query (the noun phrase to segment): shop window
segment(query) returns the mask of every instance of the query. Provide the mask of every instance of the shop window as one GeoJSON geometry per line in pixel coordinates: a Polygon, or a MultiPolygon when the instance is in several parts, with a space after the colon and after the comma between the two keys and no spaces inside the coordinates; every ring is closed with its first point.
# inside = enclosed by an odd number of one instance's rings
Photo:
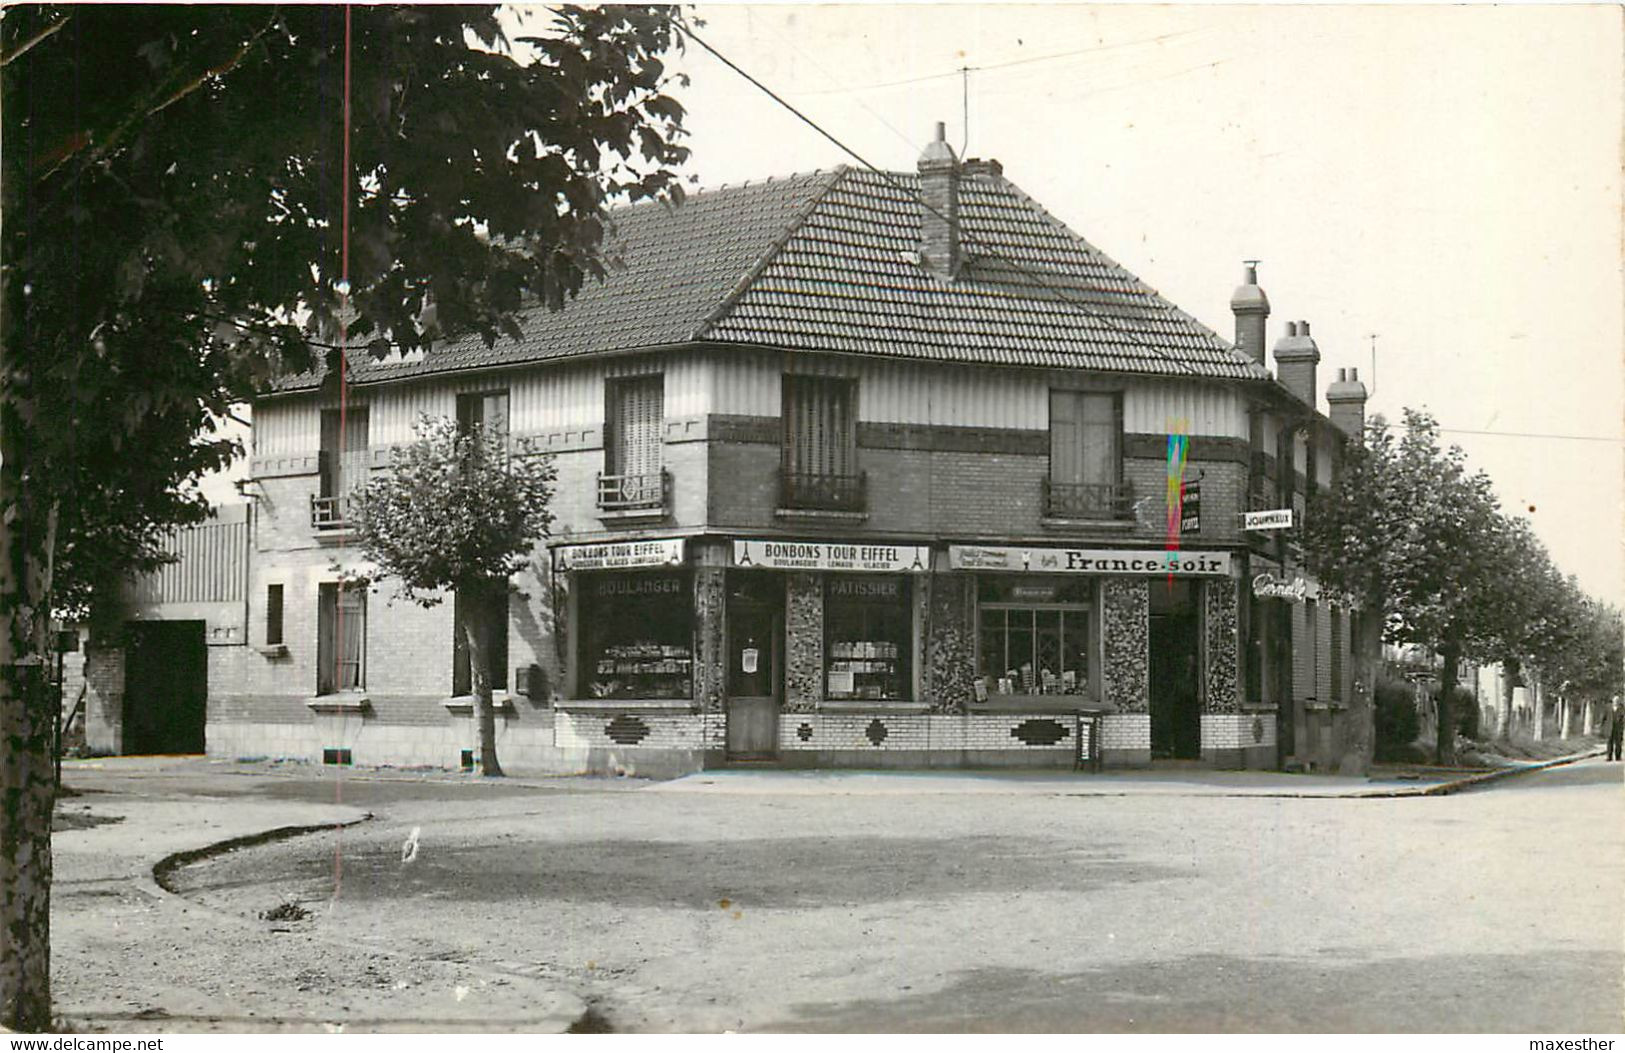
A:
{"type": "Polygon", "coordinates": [[[471,695],[473,691],[472,666],[464,627],[476,604],[483,605],[483,613],[489,634],[489,672],[493,691],[508,689],[509,624],[508,593],[505,586],[475,599],[468,598],[461,592],[454,593],[453,602],[453,696],[471,695]]]}
{"type": "Polygon", "coordinates": [[[783,431],[781,484],[781,503],[784,507],[838,510],[860,510],[865,506],[864,479],[857,466],[856,441],[856,381],[836,378],[788,375],[783,378],[783,431]]]}
{"type": "Polygon", "coordinates": [[[366,593],[365,586],[329,583],[320,585],[318,612],[318,694],[329,694],[339,691],[363,689],[365,685],[366,593]]]}
{"type": "Polygon", "coordinates": [[[1081,696],[1094,694],[1091,655],[1095,653],[1098,628],[1094,614],[1094,587],[1092,581],[1070,579],[1014,579],[984,578],[978,585],[978,678],[976,684],[977,699],[1032,696],[1081,696]]]}
{"type": "Polygon", "coordinates": [[[905,700],[911,696],[911,662],[913,646],[912,612],[907,581],[903,576],[833,575],[825,580],[826,699],[905,700]]]}
{"type": "Polygon", "coordinates": [[[1044,492],[1046,515],[1092,518],[1124,518],[1133,514],[1128,491],[1122,481],[1122,401],[1120,392],[1050,391],[1050,469],[1044,492]]]}
{"type": "Polygon", "coordinates": [[[663,464],[664,376],[658,375],[613,378],[606,385],[605,450],[604,470],[599,482],[599,505],[606,510],[619,510],[663,507],[665,495],[663,464]]]}
{"type": "Polygon", "coordinates": [[[278,645],[283,643],[283,610],[284,588],[283,584],[268,584],[266,599],[266,620],[265,643],[269,645],[278,645]]]}
{"type": "Polygon", "coordinates": [[[693,698],[693,612],[692,583],[688,574],[637,573],[587,573],[578,576],[577,624],[580,628],[580,690],[591,698],[684,699],[693,698]]]}

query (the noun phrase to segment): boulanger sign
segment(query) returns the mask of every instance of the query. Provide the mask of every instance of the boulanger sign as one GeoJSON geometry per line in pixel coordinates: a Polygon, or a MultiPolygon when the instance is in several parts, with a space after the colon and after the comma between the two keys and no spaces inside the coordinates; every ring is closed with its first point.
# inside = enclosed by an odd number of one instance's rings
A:
{"type": "Polygon", "coordinates": [[[949,546],[949,562],[952,569],[1055,573],[1202,576],[1224,577],[1231,574],[1231,554],[1224,552],[1125,550],[988,546],[949,546]]]}
{"type": "Polygon", "coordinates": [[[564,546],[554,550],[555,566],[562,570],[592,570],[677,565],[684,561],[684,538],[675,538],[564,546]]]}
{"type": "Polygon", "coordinates": [[[751,539],[733,541],[733,562],[735,566],[771,569],[882,572],[924,572],[930,565],[929,547],[870,543],[856,544],[751,539]]]}

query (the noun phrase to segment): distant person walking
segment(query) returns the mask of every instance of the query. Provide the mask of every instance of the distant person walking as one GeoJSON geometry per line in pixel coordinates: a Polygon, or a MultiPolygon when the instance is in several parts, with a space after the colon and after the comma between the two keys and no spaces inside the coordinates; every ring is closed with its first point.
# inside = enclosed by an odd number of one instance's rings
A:
{"type": "Polygon", "coordinates": [[[1622,739],[1625,739],[1625,707],[1619,695],[1614,695],[1606,717],[1604,730],[1607,740],[1607,761],[1620,761],[1622,752],[1622,739]]]}

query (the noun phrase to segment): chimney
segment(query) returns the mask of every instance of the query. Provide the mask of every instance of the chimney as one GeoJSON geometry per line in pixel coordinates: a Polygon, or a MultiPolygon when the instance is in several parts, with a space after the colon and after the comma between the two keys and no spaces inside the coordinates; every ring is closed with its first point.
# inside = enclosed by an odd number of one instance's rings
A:
{"type": "Polygon", "coordinates": [[[1320,358],[1318,348],[1310,334],[1310,325],[1306,320],[1295,323],[1288,323],[1287,332],[1276,344],[1277,377],[1280,383],[1311,408],[1316,406],[1316,367],[1320,358]]]}
{"type": "Polygon", "coordinates": [[[1257,260],[1247,260],[1245,264],[1244,281],[1232,294],[1231,306],[1235,317],[1235,346],[1261,366],[1266,365],[1266,326],[1270,308],[1267,296],[1257,282],[1257,260]]]}
{"type": "Polygon", "coordinates": [[[975,176],[1002,177],[1003,171],[1001,163],[995,159],[968,158],[964,161],[961,167],[962,176],[975,176]]]}
{"type": "Polygon", "coordinates": [[[945,124],[937,121],[935,137],[922,153],[918,162],[921,208],[920,262],[925,269],[943,281],[953,281],[961,261],[958,202],[960,168],[957,157],[945,140],[945,124]]]}
{"type": "Polygon", "coordinates": [[[1367,389],[1359,379],[1357,368],[1340,369],[1338,373],[1338,379],[1328,387],[1326,398],[1329,406],[1329,416],[1333,424],[1358,443],[1363,441],[1367,389]]]}

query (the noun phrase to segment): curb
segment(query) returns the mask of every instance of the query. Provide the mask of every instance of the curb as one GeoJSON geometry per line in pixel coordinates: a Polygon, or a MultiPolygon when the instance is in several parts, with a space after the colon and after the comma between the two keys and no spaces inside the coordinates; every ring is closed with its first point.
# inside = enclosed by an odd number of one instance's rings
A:
{"type": "MultiPolygon", "coordinates": [[[[185,911],[205,915],[237,927],[258,928],[254,919],[193,901],[169,886],[169,879],[173,872],[186,865],[244,848],[287,840],[311,834],[346,829],[374,820],[377,814],[369,811],[335,822],[287,826],[227,839],[197,848],[170,853],[153,865],[143,879],[133,878],[136,888],[149,897],[171,903],[185,911]]],[[[572,990],[553,987],[552,992],[568,1005],[565,1013],[557,1017],[563,1024],[557,1033],[567,1033],[578,1025],[595,1006],[595,1001],[572,990]]],[[[349,938],[342,940],[315,932],[307,934],[317,942],[354,948],[361,947],[392,958],[422,960],[415,954],[368,940],[349,938]]],[[[457,962],[466,971],[491,978],[511,979],[514,973],[479,962],[457,962]]],[[[539,978],[525,977],[539,983],[539,978]]]]}
{"type": "Polygon", "coordinates": [[[1476,774],[1459,779],[1415,789],[1375,792],[1355,795],[1364,798],[1385,798],[1416,796],[1443,796],[1522,774],[1532,773],[1570,764],[1603,754],[1603,750],[1599,748],[1532,764],[1518,765],[1476,774]]]}

